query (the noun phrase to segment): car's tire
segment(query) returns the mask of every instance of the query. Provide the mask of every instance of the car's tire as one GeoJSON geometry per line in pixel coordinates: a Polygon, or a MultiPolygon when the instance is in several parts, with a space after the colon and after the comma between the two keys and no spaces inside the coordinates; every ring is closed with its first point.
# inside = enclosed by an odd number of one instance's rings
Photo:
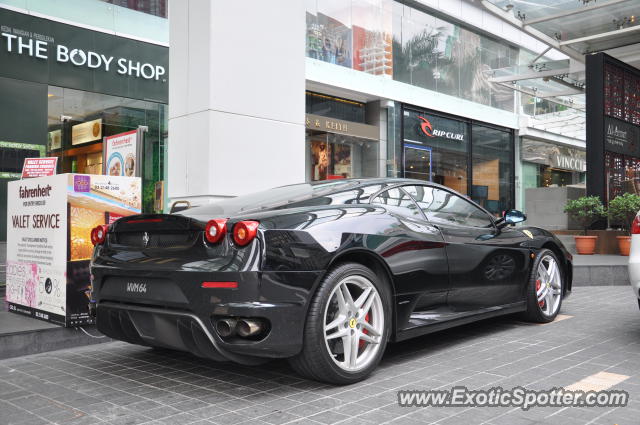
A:
{"type": "Polygon", "coordinates": [[[363,380],[376,368],[382,358],[391,329],[391,290],[385,279],[379,277],[367,267],[357,263],[342,263],[331,269],[322,280],[309,307],[303,335],[303,348],[299,354],[289,359],[291,366],[300,374],[308,378],[333,384],[350,384],[363,380]],[[354,303],[350,304],[344,292],[345,287],[354,303]],[[341,307],[340,298],[345,300],[341,307]]]}
{"type": "Polygon", "coordinates": [[[522,314],[525,320],[537,323],[549,323],[555,319],[560,310],[565,286],[565,276],[563,268],[555,253],[548,249],[541,249],[537,254],[531,270],[531,274],[526,289],[526,300],[527,310],[522,314]],[[554,264],[555,271],[550,270],[551,264],[554,264]],[[545,274],[548,269],[549,273],[545,274]]]}

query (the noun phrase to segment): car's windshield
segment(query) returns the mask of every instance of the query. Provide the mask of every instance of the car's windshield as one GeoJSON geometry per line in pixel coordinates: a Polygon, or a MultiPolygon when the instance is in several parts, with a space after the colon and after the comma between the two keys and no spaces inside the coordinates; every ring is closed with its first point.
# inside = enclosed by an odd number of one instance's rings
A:
{"type": "Polygon", "coordinates": [[[367,202],[370,195],[382,188],[384,184],[355,180],[342,180],[310,184],[306,183],[284,186],[218,201],[210,204],[181,211],[179,214],[200,219],[209,219],[213,217],[230,217],[242,213],[261,211],[282,208],[288,208],[317,205],[328,205],[367,202]]]}

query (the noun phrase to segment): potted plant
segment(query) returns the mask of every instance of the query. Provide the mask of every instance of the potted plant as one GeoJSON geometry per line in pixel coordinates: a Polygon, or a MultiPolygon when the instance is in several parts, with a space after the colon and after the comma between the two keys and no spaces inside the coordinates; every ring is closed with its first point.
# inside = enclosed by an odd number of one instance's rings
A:
{"type": "Polygon", "coordinates": [[[565,207],[564,212],[568,214],[572,219],[579,223],[584,231],[584,235],[580,236],[575,236],[576,248],[578,254],[585,255],[591,255],[595,253],[596,243],[598,236],[587,236],[587,231],[592,224],[599,219],[606,216],[606,211],[599,197],[597,196],[585,196],[577,199],[568,201],[565,207]]]}
{"type": "Polygon", "coordinates": [[[627,236],[617,236],[619,249],[621,255],[628,256],[630,249],[630,236],[629,236],[634,218],[640,209],[640,196],[630,193],[626,193],[616,197],[609,202],[608,213],[611,223],[620,224],[628,234],[627,236]]]}

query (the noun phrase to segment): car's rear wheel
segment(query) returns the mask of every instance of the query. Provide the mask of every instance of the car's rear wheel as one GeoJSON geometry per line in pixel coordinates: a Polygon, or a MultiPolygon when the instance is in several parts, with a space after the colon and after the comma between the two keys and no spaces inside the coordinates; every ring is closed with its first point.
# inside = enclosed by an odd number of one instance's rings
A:
{"type": "Polygon", "coordinates": [[[553,321],[560,310],[564,285],[564,277],[563,272],[557,257],[554,252],[548,249],[543,249],[538,254],[532,268],[532,271],[527,290],[527,310],[525,313],[525,318],[530,321],[540,323],[547,323],[553,321]]]}
{"type": "Polygon", "coordinates": [[[304,341],[302,351],[289,361],[294,369],[308,378],[336,384],[347,384],[359,381],[367,377],[377,366],[383,354],[389,336],[391,311],[390,292],[385,282],[380,280],[370,269],[358,263],[344,263],[331,270],[322,281],[310,306],[304,330],[304,341]]]}

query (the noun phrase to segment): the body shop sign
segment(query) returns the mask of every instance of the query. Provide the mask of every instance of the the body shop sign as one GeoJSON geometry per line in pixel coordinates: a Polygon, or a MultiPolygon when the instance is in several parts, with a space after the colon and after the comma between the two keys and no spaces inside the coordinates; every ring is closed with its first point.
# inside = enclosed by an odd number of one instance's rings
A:
{"type": "Polygon", "coordinates": [[[168,48],[60,23],[15,12],[0,8],[0,50],[1,76],[90,91],[165,102],[167,101],[168,57],[168,48]]]}
{"type": "Polygon", "coordinates": [[[138,78],[160,80],[166,73],[165,67],[158,64],[146,63],[123,57],[119,58],[94,51],[70,47],[62,44],[55,45],[51,37],[43,36],[39,39],[32,38],[33,34],[3,25],[1,28],[2,46],[6,52],[35,58],[48,61],[52,58],[59,63],[68,63],[74,66],[100,70],[106,72],[113,70],[118,74],[132,76],[138,78]],[[17,35],[12,32],[25,35],[17,35]]]}

